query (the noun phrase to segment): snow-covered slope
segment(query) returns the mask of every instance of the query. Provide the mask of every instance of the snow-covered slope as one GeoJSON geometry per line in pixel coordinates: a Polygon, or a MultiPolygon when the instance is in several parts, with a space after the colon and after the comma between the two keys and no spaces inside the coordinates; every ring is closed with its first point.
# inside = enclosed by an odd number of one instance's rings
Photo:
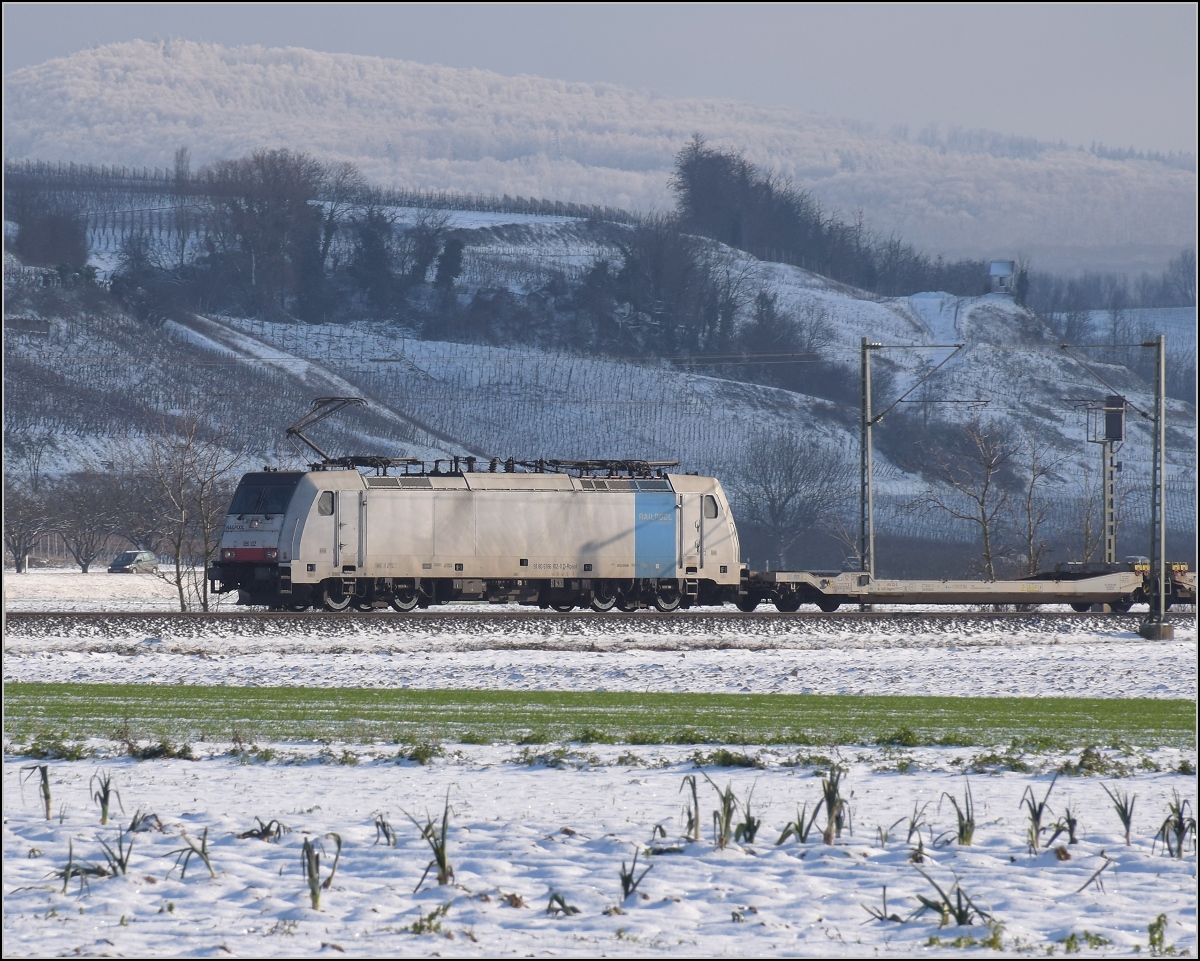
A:
{"type": "Polygon", "coordinates": [[[750,160],[810,188],[827,208],[861,212],[883,234],[894,232],[924,249],[952,257],[1029,255],[1044,270],[1082,267],[1157,270],[1195,237],[1196,173],[1147,161],[1111,161],[1077,150],[1036,146],[1020,151],[971,152],[887,137],[859,124],[728,101],[665,98],[604,84],[586,84],[298,49],[233,48],[171,40],[107,44],[5,76],[4,129],[6,157],[169,167],[175,148],[188,145],[195,162],[240,155],[259,147],[303,148],[324,159],[354,161],[371,181],[407,187],[530,196],[647,210],[672,206],[666,186],[675,154],[695,132],[718,146],[743,150],[750,160]]]}
{"type": "MultiPolygon", "coordinates": [[[[752,289],[771,292],[783,313],[819,318],[831,335],[825,357],[841,371],[847,400],[839,401],[739,381],[739,368],[699,364],[688,371],[668,362],[598,357],[560,350],[429,341],[391,323],[291,324],[227,317],[191,317],[150,330],[113,311],[51,310],[49,338],[10,333],[5,347],[10,387],[6,415],[10,425],[45,420],[67,424],[76,437],[48,462],[65,470],[87,450],[103,462],[103,437],[124,431],[132,406],[203,411],[256,460],[296,465],[302,461],[284,442],[284,427],[301,416],[314,396],[363,395],[372,403],[368,413],[349,415],[319,441],[337,453],[375,453],[431,459],[461,452],[483,456],[678,459],[685,469],[716,474],[734,491],[755,462],[758,445],[794,437],[815,455],[821,451],[844,460],[849,490],[857,477],[860,344],[863,337],[885,346],[871,353],[877,377],[876,413],[903,399],[876,429],[877,521],[890,534],[972,539],[974,530],[906,510],[925,482],[896,463],[888,432],[905,415],[933,422],[978,414],[1006,422],[1050,446],[1062,462],[1056,476],[1054,524],[1073,530],[1086,479],[1097,477],[1100,455],[1078,401],[1119,390],[1140,410],[1152,409],[1152,386],[1123,366],[1079,362],[1061,350],[1041,322],[1003,295],[963,298],[937,292],[896,299],[875,298],[791,266],[757,261],[725,247],[719,251],[752,289]]],[[[500,285],[522,296],[552,275],[571,277],[598,256],[615,253],[610,228],[556,218],[528,218],[506,225],[458,214],[458,235],[466,241],[460,296],[466,301],[478,287],[500,285]]],[[[1195,530],[1194,407],[1170,401],[1167,518],[1173,531],[1195,530]]],[[[1127,526],[1139,527],[1147,510],[1151,442],[1148,422],[1131,415],[1120,483],[1127,526]]],[[[1131,319],[1140,338],[1151,336],[1159,319],[1169,328],[1174,358],[1195,355],[1195,332],[1174,313],[1141,312],[1131,319]]],[[[9,306],[36,313],[39,294],[17,286],[9,290],[9,306]]]]}

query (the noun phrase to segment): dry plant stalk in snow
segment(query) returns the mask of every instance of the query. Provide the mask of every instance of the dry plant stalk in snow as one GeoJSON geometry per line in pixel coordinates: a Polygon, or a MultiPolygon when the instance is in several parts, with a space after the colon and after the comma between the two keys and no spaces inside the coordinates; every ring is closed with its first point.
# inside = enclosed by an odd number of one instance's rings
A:
{"type": "Polygon", "coordinates": [[[730,783],[723,793],[705,772],[705,778],[717,792],[720,803],[720,808],[713,812],[714,834],[714,841],[719,849],[724,850],[733,838],[734,832],[733,819],[737,809],[738,803],[730,783]]]}
{"type": "Polygon", "coordinates": [[[49,766],[44,764],[23,766],[20,771],[26,776],[22,779],[22,783],[36,773],[40,775],[40,791],[43,801],[45,820],[52,820],[52,799],[48,775],[49,766]]]}
{"type": "Polygon", "coordinates": [[[376,828],[376,838],[373,844],[378,844],[382,838],[386,846],[396,846],[397,842],[397,837],[387,818],[386,812],[382,812],[375,815],[374,824],[376,828]]]}
{"type": "Polygon", "coordinates": [[[323,882],[320,878],[320,855],[317,847],[324,849],[320,841],[315,847],[311,840],[306,838],[303,843],[301,857],[305,878],[308,885],[312,910],[320,910],[320,901],[321,891],[330,889],[339,864],[343,843],[339,834],[330,831],[325,838],[334,840],[336,847],[335,858],[329,875],[323,882]]]}
{"type": "Polygon", "coordinates": [[[1052,780],[1041,802],[1037,801],[1030,787],[1026,787],[1020,805],[1026,808],[1029,820],[1027,832],[1027,841],[1030,853],[1037,855],[1039,849],[1041,833],[1046,829],[1042,823],[1045,816],[1050,810],[1048,806],[1048,799],[1058,777],[1057,773],[1052,780]]]}
{"type": "Polygon", "coordinates": [[[1053,830],[1047,846],[1052,846],[1055,840],[1065,832],[1068,836],[1068,844],[1077,844],[1078,820],[1070,808],[1065,808],[1062,816],[1051,826],[1053,830]]]}
{"type": "Polygon", "coordinates": [[[257,828],[250,829],[237,835],[237,839],[253,839],[264,840],[268,842],[278,842],[283,835],[291,832],[291,828],[279,821],[274,819],[264,823],[257,815],[255,819],[258,824],[257,828]]]}
{"type": "Polygon", "coordinates": [[[698,798],[697,783],[695,775],[686,775],[680,788],[681,793],[685,787],[690,786],[693,800],[690,810],[685,808],[687,815],[687,826],[685,832],[685,837],[692,841],[700,841],[700,812],[698,798]]]}
{"type": "Polygon", "coordinates": [[[795,820],[787,824],[776,843],[777,846],[784,844],[789,838],[795,836],[800,843],[807,843],[809,835],[823,805],[823,800],[817,802],[811,816],[806,818],[807,812],[807,801],[802,808],[797,810],[797,816],[795,820]]]}
{"type": "Polygon", "coordinates": [[[941,916],[940,927],[946,927],[952,918],[957,926],[971,925],[976,914],[986,922],[993,922],[994,918],[991,914],[981,909],[961,887],[960,879],[955,874],[955,881],[948,893],[920,868],[915,869],[934,887],[938,895],[938,899],[932,899],[922,895],[917,895],[922,906],[910,916],[910,920],[919,916],[927,910],[933,910],[941,916]]]}
{"type": "Polygon", "coordinates": [[[974,813],[973,799],[968,778],[966,782],[966,787],[964,803],[961,807],[955,797],[947,792],[943,792],[942,798],[949,800],[955,809],[957,822],[956,833],[956,839],[959,844],[965,846],[971,846],[976,825],[974,813]]]}
{"type": "Polygon", "coordinates": [[[1161,839],[1166,847],[1168,855],[1181,860],[1189,833],[1195,839],[1197,828],[1197,821],[1187,813],[1191,803],[1186,799],[1181,800],[1178,790],[1173,790],[1173,801],[1168,802],[1169,813],[1157,832],[1156,839],[1161,839]]]}
{"type": "Polygon", "coordinates": [[[101,814],[101,825],[107,825],[112,797],[115,794],[122,811],[123,807],[119,793],[113,789],[111,774],[107,771],[103,771],[98,774],[94,774],[89,782],[89,787],[94,783],[98,786],[92,795],[92,799],[96,801],[100,808],[101,814]]]}
{"type": "Polygon", "coordinates": [[[176,865],[181,871],[180,875],[181,881],[185,876],[187,867],[193,854],[203,862],[210,872],[210,877],[215,880],[216,876],[207,847],[207,840],[208,828],[206,827],[202,833],[201,840],[199,845],[184,832],[183,839],[187,846],[167,853],[176,856],[176,865]]]}
{"type": "Polygon", "coordinates": [[[636,846],[632,866],[628,868],[623,860],[620,873],[620,879],[623,893],[622,900],[627,900],[636,890],[641,881],[649,872],[653,865],[648,865],[640,876],[635,877],[638,855],[639,853],[636,846]]]}
{"type": "Polygon", "coordinates": [[[827,824],[823,834],[823,843],[833,846],[835,837],[840,837],[844,827],[849,822],[849,808],[840,792],[841,779],[845,773],[845,768],[835,765],[831,767],[828,777],[821,778],[824,803],[828,817],[827,824]]]}
{"type": "Polygon", "coordinates": [[[69,846],[68,861],[66,866],[54,875],[62,877],[64,882],[62,892],[65,896],[69,882],[72,877],[78,878],[80,883],[78,894],[82,895],[85,885],[90,889],[89,877],[109,877],[108,869],[83,862],[79,862],[74,859],[73,852],[73,839],[69,839],[69,846]]]}
{"type": "Polygon", "coordinates": [[[422,837],[430,845],[434,858],[429,863],[415,889],[414,894],[420,888],[431,869],[437,866],[437,878],[439,886],[447,884],[454,878],[454,871],[448,859],[447,844],[447,835],[449,815],[448,791],[440,826],[436,826],[432,818],[427,814],[426,823],[422,825],[406,811],[405,814],[418,829],[422,837]]]}
{"type": "Polygon", "coordinates": [[[131,855],[134,837],[130,836],[128,846],[124,846],[125,832],[121,832],[117,839],[117,846],[115,852],[104,840],[99,840],[109,867],[109,873],[114,876],[127,874],[129,860],[131,855]]]}
{"type": "Polygon", "coordinates": [[[1108,786],[1102,783],[1102,787],[1113,802],[1115,810],[1124,829],[1126,844],[1131,845],[1132,826],[1133,814],[1136,798],[1136,794],[1114,790],[1110,790],[1108,786]]]}
{"type": "Polygon", "coordinates": [[[562,893],[551,891],[545,914],[552,916],[568,915],[575,915],[580,913],[578,908],[568,903],[562,893]]]}
{"type": "Polygon", "coordinates": [[[744,816],[742,822],[737,825],[734,834],[734,840],[738,843],[744,842],[753,843],[762,822],[762,818],[753,818],[751,811],[751,805],[753,793],[752,787],[744,806],[744,816]]]}

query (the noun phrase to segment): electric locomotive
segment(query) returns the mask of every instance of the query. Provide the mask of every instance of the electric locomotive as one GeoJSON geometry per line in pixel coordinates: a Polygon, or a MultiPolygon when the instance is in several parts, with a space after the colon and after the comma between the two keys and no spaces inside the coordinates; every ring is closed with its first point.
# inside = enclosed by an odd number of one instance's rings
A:
{"type": "Polygon", "coordinates": [[[233,497],[216,561],[207,572],[215,593],[238,592],[238,603],[284,609],[369,610],[389,606],[400,612],[458,600],[527,604],[563,611],[586,606],[598,611],[651,607],[666,612],[697,604],[718,604],[735,598],[741,574],[738,535],[724,491],[715,478],[669,472],[672,464],[634,461],[538,462],[522,472],[511,461],[475,472],[475,458],[454,458],[447,469],[413,470],[416,461],[346,457],[317,464],[309,471],[264,471],[245,474],[233,497]],[[378,468],[372,477],[355,468],[364,464],[378,468]]]}

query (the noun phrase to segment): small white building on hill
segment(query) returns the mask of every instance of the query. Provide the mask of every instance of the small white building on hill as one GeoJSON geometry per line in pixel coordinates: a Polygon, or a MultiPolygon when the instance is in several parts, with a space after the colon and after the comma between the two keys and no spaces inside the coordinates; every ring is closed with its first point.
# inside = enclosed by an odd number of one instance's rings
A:
{"type": "Polygon", "coordinates": [[[1014,294],[1015,270],[1015,261],[991,261],[989,270],[990,284],[990,292],[1010,295],[1014,294]]]}

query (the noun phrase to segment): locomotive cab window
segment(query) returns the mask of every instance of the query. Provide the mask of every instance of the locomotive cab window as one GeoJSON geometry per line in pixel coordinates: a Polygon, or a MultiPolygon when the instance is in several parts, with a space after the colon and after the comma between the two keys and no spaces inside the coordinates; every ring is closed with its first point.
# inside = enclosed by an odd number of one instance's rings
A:
{"type": "Polygon", "coordinates": [[[332,491],[322,491],[318,499],[318,514],[325,516],[332,515],[334,510],[334,496],[332,491]]]}
{"type": "Polygon", "coordinates": [[[229,510],[230,514],[238,515],[253,514],[280,514],[285,512],[302,475],[298,472],[257,472],[244,475],[235,493],[229,510]]]}
{"type": "Polygon", "coordinates": [[[712,519],[718,517],[718,508],[715,496],[711,495],[704,495],[703,500],[703,516],[708,519],[712,519]]]}

